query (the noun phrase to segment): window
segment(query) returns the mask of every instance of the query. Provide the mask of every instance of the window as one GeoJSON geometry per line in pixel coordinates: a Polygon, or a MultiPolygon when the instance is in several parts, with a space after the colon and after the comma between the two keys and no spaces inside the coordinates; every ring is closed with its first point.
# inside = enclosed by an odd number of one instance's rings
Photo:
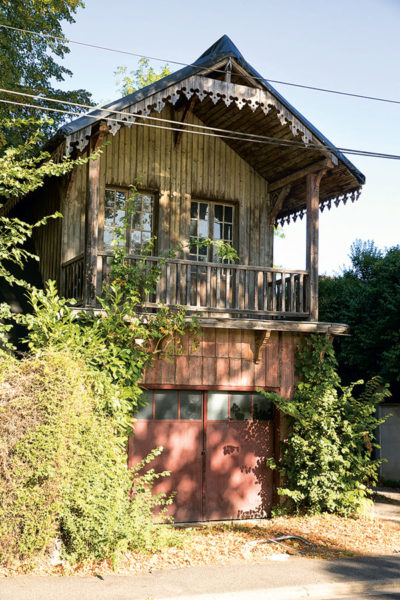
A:
{"type": "Polygon", "coordinates": [[[206,238],[216,241],[221,240],[233,245],[234,241],[233,229],[234,225],[234,208],[232,205],[201,201],[192,201],[191,206],[189,254],[191,260],[203,262],[221,262],[221,258],[217,255],[214,246],[208,248],[199,246],[198,242],[206,238]]]}
{"type": "Polygon", "coordinates": [[[207,420],[214,421],[235,421],[258,420],[272,420],[273,410],[272,401],[268,400],[261,394],[254,392],[246,392],[210,391],[206,392],[193,390],[149,390],[143,392],[140,401],[141,406],[136,415],[137,419],[154,420],[194,420],[198,421],[202,419],[202,411],[203,401],[207,400],[207,420]]]}
{"type": "Polygon", "coordinates": [[[122,227],[126,226],[126,232],[123,242],[127,247],[128,253],[137,254],[141,252],[152,237],[153,229],[154,195],[147,193],[141,193],[135,194],[134,198],[128,201],[133,202],[128,219],[126,217],[127,202],[129,197],[129,192],[114,190],[116,189],[106,189],[105,194],[105,206],[104,229],[104,250],[111,250],[117,241],[119,233],[122,227]]]}
{"type": "Polygon", "coordinates": [[[180,391],[176,390],[151,390],[149,391],[144,391],[140,399],[141,406],[136,416],[139,419],[153,420],[153,414],[155,420],[202,420],[202,400],[203,396],[202,392],[187,390],[180,391]]]}
{"type": "Polygon", "coordinates": [[[208,399],[207,406],[207,419],[219,421],[224,420],[236,421],[251,420],[268,420],[272,419],[273,409],[271,401],[266,399],[263,395],[253,392],[236,392],[214,391],[207,392],[208,399]]]}

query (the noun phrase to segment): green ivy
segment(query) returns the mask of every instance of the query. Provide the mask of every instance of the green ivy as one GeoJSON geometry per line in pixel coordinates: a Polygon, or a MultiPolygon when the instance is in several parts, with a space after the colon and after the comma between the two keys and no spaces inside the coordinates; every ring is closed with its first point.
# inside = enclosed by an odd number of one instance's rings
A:
{"type": "Polygon", "coordinates": [[[283,510],[314,513],[325,512],[352,515],[361,513],[368,507],[369,485],[377,481],[378,466],[384,461],[372,459],[372,448],[378,448],[374,435],[375,429],[386,420],[376,418],[376,405],[390,395],[387,385],[383,385],[379,378],[373,378],[366,384],[363,392],[356,397],[353,394],[354,387],[363,384],[361,380],[348,386],[342,386],[337,373],[337,365],[332,344],[326,336],[316,334],[305,338],[297,353],[297,373],[300,380],[291,399],[286,399],[274,394],[266,394],[287,417],[289,422],[289,435],[281,444],[281,459],[276,462],[272,459],[268,461],[269,467],[278,469],[282,478],[282,485],[277,492],[284,498],[283,510]]]}

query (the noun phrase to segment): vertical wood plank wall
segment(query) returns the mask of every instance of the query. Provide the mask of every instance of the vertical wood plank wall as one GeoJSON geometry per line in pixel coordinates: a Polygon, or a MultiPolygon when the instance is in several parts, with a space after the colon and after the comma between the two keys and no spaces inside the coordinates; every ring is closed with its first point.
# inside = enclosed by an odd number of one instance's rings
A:
{"type": "MultiPolygon", "coordinates": [[[[34,229],[33,238],[36,254],[40,256],[39,268],[43,282],[51,279],[56,281],[58,288],[60,283],[61,249],[61,242],[63,222],[61,218],[49,219],[46,225],[34,229]]],[[[30,222],[35,222],[46,216],[48,216],[60,211],[60,206],[64,188],[62,179],[51,179],[46,186],[46,194],[42,194],[40,190],[30,198],[27,210],[26,219],[30,222]]]]}
{"type": "MultiPolygon", "coordinates": [[[[158,239],[158,251],[173,247],[177,241],[186,241],[189,236],[190,204],[192,198],[231,202],[236,205],[236,211],[238,248],[241,264],[272,266],[273,229],[268,218],[270,207],[267,181],[263,178],[220,139],[207,136],[183,134],[177,147],[175,147],[176,132],[134,125],[130,127],[122,127],[115,136],[109,135],[101,160],[101,201],[99,225],[99,240],[102,238],[104,188],[108,186],[126,188],[137,181],[144,190],[154,191],[159,200],[158,239]]],[[[77,169],[64,210],[63,262],[83,251],[82,237],[84,212],[83,206],[86,198],[86,166],[77,169]]],[[[160,114],[154,112],[155,116],[177,120],[182,119],[182,111],[176,111],[168,105],[160,114]]],[[[191,114],[187,123],[202,124],[195,116],[191,114]]]]}
{"type": "Polygon", "coordinates": [[[263,387],[279,388],[280,395],[287,398],[291,397],[295,383],[294,369],[296,348],[301,339],[301,334],[289,332],[271,332],[270,338],[262,352],[261,360],[257,365],[254,361],[254,332],[250,330],[204,328],[198,339],[199,345],[195,351],[188,335],[183,340],[183,355],[174,357],[172,361],[156,358],[152,367],[146,370],[143,384],[160,385],[175,385],[263,387]]]}
{"type": "Polygon", "coordinates": [[[85,213],[85,208],[87,189],[87,165],[80,165],[75,168],[73,172],[69,177],[68,182],[61,207],[61,211],[63,215],[62,240],[62,262],[65,262],[84,252],[85,213]]]}

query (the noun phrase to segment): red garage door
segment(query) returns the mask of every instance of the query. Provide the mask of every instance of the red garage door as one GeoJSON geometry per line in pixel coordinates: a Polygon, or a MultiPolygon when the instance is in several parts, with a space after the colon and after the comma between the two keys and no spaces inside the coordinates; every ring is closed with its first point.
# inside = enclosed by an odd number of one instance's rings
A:
{"type": "Polygon", "coordinates": [[[170,511],[176,522],[264,517],[268,515],[272,502],[272,474],[265,464],[266,459],[273,455],[272,406],[264,397],[254,392],[201,391],[183,390],[153,390],[145,393],[144,399],[148,402],[139,413],[135,428],[135,434],[129,444],[129,464],[133,465],[144,457],[156,446],[163,446],[163,452],[154,462],[155,471],[168,470],[172,474],[157,483],[154,492],[176,493],[170,511]]]}

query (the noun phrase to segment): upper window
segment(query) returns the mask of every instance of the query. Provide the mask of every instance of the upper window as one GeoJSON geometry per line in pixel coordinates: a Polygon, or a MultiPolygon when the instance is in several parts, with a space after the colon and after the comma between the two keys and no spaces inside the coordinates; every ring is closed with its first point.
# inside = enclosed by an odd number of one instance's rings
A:
{"type": "Polygon", "coordinates": [[[112,189],[105,189],[105,195],[104,242],[104,250],[110,250],[119,241],[121,244],[121,239],[118,233],[121,232],[121,228],[125,229],[124,235],[122,241],[127,247],[128,253],[137,254],[141,252],[152,237],[153,231],[153,223],[154,195],[147,193],[136,193],[131,201],[129,192],[120,191],[112,189]],[[129,207],[129,214],[127,218],[127,202],[133,202],[129,207]]]}
{"type": "Polygon", "coordinates": [[[221,260],[213,246],[207,248],[198,244],[206,238],[216,241],[220,240],[233,245],[235,240],[233,235],[234,219],[234,206],[226,204],[219,204],[214,202],[198,201],[191,201],[191,208],[190,231],[190,259],[195,261],[212,262],[220,262],[221,260]]]}

